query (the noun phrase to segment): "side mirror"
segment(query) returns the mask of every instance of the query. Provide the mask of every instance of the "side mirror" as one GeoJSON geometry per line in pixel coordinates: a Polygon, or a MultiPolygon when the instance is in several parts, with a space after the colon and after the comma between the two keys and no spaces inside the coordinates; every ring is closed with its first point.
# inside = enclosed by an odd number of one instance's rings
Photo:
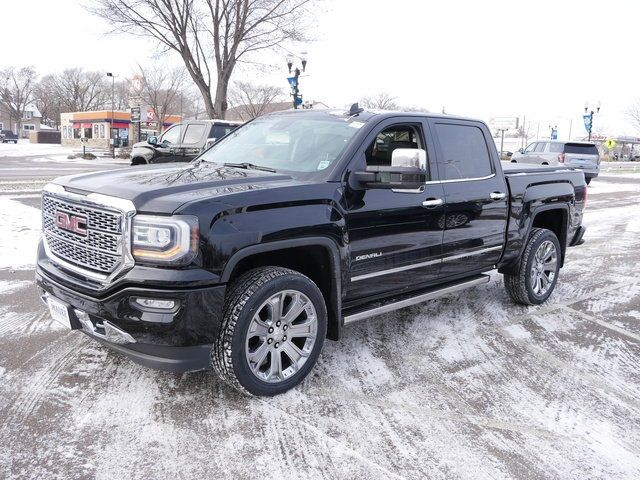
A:
{"type": "Polygon", "coordinates": [[[211,147],[217,140],[218,139],[214,137],[212,138],[207,139],[205,146],[205,150],[211,147]]]}
{"type": "Polygon", "coordinates": [[[421,149],[402,148],[398,148],[392,151],[391,166],[367,166],[366,172],[355,172],[355,178],[362,183],[368,188],[383,189],[417,189],[424,185],[427,179],[427,160],[426,151],[421,149]]]}
{"type": "Polygon", "coordinates": [[[524,153],[524,149],[523,148],[519,148],[521,149],[518,149],[518,152],[522,154],[524,153]]]}
{"type": "Polygon", "coordinates": [[[150,136],[149,138],[148,136],[147,143],[150,143],[148,144],[156,146],[158,142],[158,138],[155,136],[150,136]]]}

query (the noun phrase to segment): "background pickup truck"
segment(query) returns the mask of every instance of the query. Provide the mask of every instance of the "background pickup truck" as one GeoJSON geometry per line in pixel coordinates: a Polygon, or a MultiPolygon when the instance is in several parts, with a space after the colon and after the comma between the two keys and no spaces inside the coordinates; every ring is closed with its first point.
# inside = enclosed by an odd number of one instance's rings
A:
{"type": "Polygon", "coordinates": [[[581,225],[586,196],[584,173],[563,167],[512,165],[503,170],[487,126],[479,121],[440,115],[366,112],[355,105],[347,112],[305,110],[282,112],[261,117],[237,129],[188,165],[159,165],[59,178],[45,188],[42,200],[44,235],[38,251],[36,280],[53,317],[145,365],[175,372],[211,368],[232,386],[255,395],[274,395],[294,387],[308,374],[319,356],[325,337],[337,341],[348,324],[490,281],[486,273],[496,269],[504,275],[506,290],[515,302],[540,305],[553,292],[568,247],[580,244],[585,230],[581,225]]]}
{"type": "Polygon", "coordinates": [[[222,120],[195,120],[175,124],[162,133],[159,137],[153,136],[143,142],[139,142],[133,145],[131,155],[131,165],[141,165],[153,163],[184,162],[189,162],[208,148],[216,141],[229,133],[242,124],[241,122],[234,122],[222,120]]]}

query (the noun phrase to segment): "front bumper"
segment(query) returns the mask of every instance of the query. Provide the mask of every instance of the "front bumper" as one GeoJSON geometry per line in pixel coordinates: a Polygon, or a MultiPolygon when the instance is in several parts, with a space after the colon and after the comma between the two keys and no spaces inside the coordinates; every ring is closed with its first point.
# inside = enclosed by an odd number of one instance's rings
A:
{"type": "MultiPolygon", "coordinates": [[[[175,372],[200,370],[208,368],[210,347],[220,330],[225,290],[225,285],[216,285],[207,287],[171,289],[147,288],[143,286],[129,286],[110,293],[104,297],[80,293],[72,285],[64,284],[38,266],[36,270],[36,282],[44,299],[48,294],[68,306],[72,328],[77,328],[101,343],[128,356],[137,363],[160,370],[175,372]],[[175,301],[175,307],[166,310],[144,307],[135,302],[135,298],[148,298],[175,301]]],[[[177,277],[181,271],[175,271],[177,277]]]]}

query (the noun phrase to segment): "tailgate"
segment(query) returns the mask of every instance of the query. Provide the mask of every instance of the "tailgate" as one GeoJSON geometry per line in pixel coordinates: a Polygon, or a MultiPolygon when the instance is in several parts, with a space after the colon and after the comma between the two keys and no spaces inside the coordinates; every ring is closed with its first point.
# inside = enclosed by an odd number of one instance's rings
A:
{"type": "Polygon", "coordinates": [[[594,144],[586,143],[566,143],[564,147],[564,164],[580,168],[597,168],[600,162],[599,152],[594,144]]]}

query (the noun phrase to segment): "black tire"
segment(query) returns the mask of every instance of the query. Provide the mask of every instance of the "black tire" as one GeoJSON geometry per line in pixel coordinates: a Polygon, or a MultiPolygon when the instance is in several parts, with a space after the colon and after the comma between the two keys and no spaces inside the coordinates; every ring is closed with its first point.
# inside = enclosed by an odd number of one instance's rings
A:
{"type": "Polygon", "coordinates": [[[327,312],[323,296],[316,284],[307,277],[298,272],[280,267],[260,267],[245,273],[232,283],[226,294],[221,331],[212,346],[211,359],[213,369],[221,379],[241,392],[259,396],[271,396],[286,392],[300,383],[312,369],[321,351],[326,334],[327,322],[327,312]],[[289,377],[274,383],[270,383],[259,378],[252,371],[245,353],[248,331],[253,319],[261,305],[274,295],[285,290],[293,290],[303,293],[316,310],[317,326],[315,341],[303,365],[289,377]]]}
{"type": "Polygon", "coordinates": [[[585,181],[588,186],[591,182],[593,177],[585,177],[585,181]]]}
{"type": "Polygon", "coordinates": [[[134,157],[131,162],[131,166],[145,165],[148,163],[145,158],[141,157],[134,157]]]}
{"type": "Polygon", "coordinates": [[[561,251],[560,244],[555,234],[551,230],[540,228],[532,228],[521,259],[517,269],[513,272],[504,274],[505,287],[512,300],[517,303],[525,305],[536,305],[545,302],[554,290],[557,282],[560,263],[560,259],[561,251]],[[536,260],[535,256],[541,245],[547,241],[551,242],[555,248],[556,256],[556,261],[554,274],[547,289],[539,295],[534,291],[534,287],[532,283],[532,274],[535,267],[536,260]]]}

